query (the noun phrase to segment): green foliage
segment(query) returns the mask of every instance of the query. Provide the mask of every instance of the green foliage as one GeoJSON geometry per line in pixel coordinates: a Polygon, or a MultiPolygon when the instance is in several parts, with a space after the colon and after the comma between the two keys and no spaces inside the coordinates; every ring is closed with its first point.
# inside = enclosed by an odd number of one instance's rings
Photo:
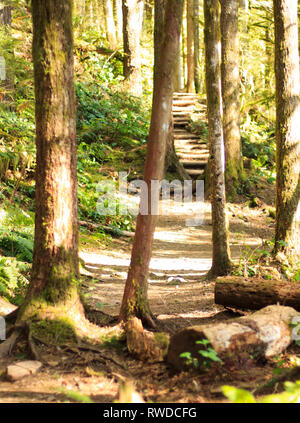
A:
{"type": "Polygon", "coordinates": [[[22,302],[29,282],[30,272],[33,250],[33,215],[25,212],[17,207],[6,206],[0,209],[0,295],[4,296],[10,301],[18,305],[22,302]]]}
{"type": "Polygon", "coordinates": [[[243,156],[251,159],[253,169],[256,175],[260,177],[266,177],[268,182],[273,183],[275,180],[275,169],[276,165],[275,160],[275,150],[276,146],[275,135],[275,130],[274,123],[262,118],[261,116],[254,116],[250,114],[247,114],[246,118],[241,126],[242,148],[243,156]]]}
{"type": "Polygon", "coordinates": [[[60,388],[59,391],[61,393],[67,398],[73,401],[81,403],[94,403],[89,396],[83,394],[77,391],[69,390],[63,389],[65,388],[60,388]]]}
{"type": "Polygon", "coordinates": [[[201,341],[196,341],[196,344],[199,344],[204,346],[204,349],[199,350],[198,353],[204,357],[208,359],[208,362],[206,359],[203,363],[204,366],[208,366],[209,367],[211,362],[217,362],[222,363],[222,361],[218,356],[215,350],[211,347],[209,347],[210,343],[210,341],[206,339],[205,339],[201,341]]]}
{"type": "Polygon", "coordinates": [[[77,101],[77,128],[78,140],[90,145],[89,154],[99,162],[110,161],[110,148],[118,149],[122,148],[129,149],[145,143],[147,138],[149,127],[149,110],[145,109],[141,100],[125,93],[111,90],[97,83],[77,83],[76,87],[77,101]]]}
{"type": "Polygon", "coordinates": [[[213,362],[218,363],[223,363],[221,359],[219,357],[217,353],[210,345],[210,341],[207,339],[202,339],[204,340],[194,342],[197,344],[203,346],[203,349],[198,350],[199,355],[200,355],[206,359],[202,359],[199,364],[199,359],[195,357],[194,358],[190,352],[185,352],[180,354],[180,357],[185,359],[185,361],[186,365],[196,367],[202,366],[205,368],[209,368],[213,362]]]}
{"type": "Polygon", "coordinates": [[[5,178],[8,170],[12,170],[14,172],[19,171],[23,175],[28,171],[34,168],[35,162],[35,151],[34,134],[35,130],[34,117],[28,113],[27,116],[16,112],[1,110],[0,108],[0,178],[5,178]]]}
{"type": "MultiPolygon", "coordinates": [[[[245,246],[240,257],[239,262],[236,268],[234,269],[233,274],[237,276],[250,277],[258,276],[260,275],[264,277],[262,269],[262,265],[266,263],[264,262],[270,258],[271,258],[271,249],[274,245],[274,241],[264,241],[262,246],[254,249],[249,246],[245,246]]],[[[266,276],[267,280],[269,278],[266,276]]]]}
{"type": "Polygon", "coordinates": [[[19,261],[14,258],[6,258],[0,256],[0,296],[4,296],[11,302],[19,306],[22,302],[29,282],[29,278],[30,264],[19,261]]]}
{"type": "Polygon", "coordinates": [[[3,208],[0,215],[1,226],[0,229],[0,248],[3,255],[11,257],[16,257],[18,260],[31,263],[33,256],[33,215],[25,212],[19,209],[3,208]]]}
{"type": "Polygon", "coordinates": [[[235,403],[253,403],[257,402],[262,403],[300,403],[300,381],[295,382],[285,382],[284,387],[284,392],[278,394],[268,395],[256,401],[253,395],[249,392],[245,390],[236,388],[231,386],[222,386],[223,393],[229,400],[235,403]]]}
{"type": "Polygon", "coordinates": [[[234,387],[225,385],[222,388],[223,393],[228,399],[234,403],[254,403],[256,402],[254,396],[249,392],[243,389],[239,389],[234,387]]]}

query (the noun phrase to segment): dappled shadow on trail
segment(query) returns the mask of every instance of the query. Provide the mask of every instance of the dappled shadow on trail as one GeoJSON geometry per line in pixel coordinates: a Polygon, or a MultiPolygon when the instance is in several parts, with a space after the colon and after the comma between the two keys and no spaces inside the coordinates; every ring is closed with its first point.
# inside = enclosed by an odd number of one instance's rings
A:
{"type": "MultiPolygon", "coordinates": [[[[150,264],[148,293],[151,310],[163,325],[171,332],[186,326],[203,323],[222,312],[224,308],[214,303],[214,282],[204,281],[204,277],[211,267],[211,258],[212,254],[210,205],[206,202],[203,209],[203,224],[198,226],[186,226],[187,215],[173,213],[159,217],[155,233],[152,258],[150,264]]],[[[88,302],[94,308],[100,307],[101,311],[112,316],[118,316],[123,295],[127,273],[130,262],[131,245],[129,240],[123,238],[115,241],[110,249],[98,251],[85,250],[81,252],[81,257],[85,263],[85,273],[91,277],[85,283],[85,292],[89,293],[88,302]]],[[[237,263],[245,247],[253,249],[262,246],[262,237],[271,239],[273,228],[266,225],[266,214],[261,210],[250,209],[246,206],[236,206],[230,205],[230,244],[232,259],[237,263]]],[[[176,202],[172,205],[176,209],[176,202]]]]}

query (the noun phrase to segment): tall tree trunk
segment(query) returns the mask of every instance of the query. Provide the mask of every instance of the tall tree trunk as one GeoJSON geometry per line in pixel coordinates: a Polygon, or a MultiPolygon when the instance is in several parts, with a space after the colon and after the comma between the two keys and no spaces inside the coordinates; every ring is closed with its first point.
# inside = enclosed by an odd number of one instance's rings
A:
{"type": "Polygon", "coordinates": [[[240,185],[243,178],[243,163],[241,143],[240,124],[240,108],[239,91],[240,87],[239,66],[239,44],[238,21],[238,11],[239,7],[238,0],[221,0],[221,35],[222,57],[221,71],[222,77],[223,115],[223,125],[225,149],[225,172],[226,190],[228,197],[234,200],[236,194],[236,190],[240,185]]]}
{"type": "Polygon", "coordinates": [[[271,8],[266,10],[266,21],[267,21],[265,29],[265,52],[266,56],[264,82],[264,86],[266,90],[270,90],[270,82],[271,74],[273,66],[273,40],[271,35],[272,33],[271,31],[273,18],[272,15],[272,10],[271,8]]]}
{"type": "Polygon", "coordinates": [[[193,0],[193,19],[194,47],[194,82],[196,94],[200,92],[200,36],[199,25],[200,27],[199,20],[199,0],[193,0]]]}
{"type": "Polygon", "coordinates": [[[11,27],[11,21],[12,17],[11,12],[11,6],[6,6],[4,1],[0,2],[0,25],[3,26],[11,27]]]}
{"type": "Polygon", "coordinates": [[[193,0],[187,0],[187,92],[195,92],[194,83],[194,35],[193,12],[193,0]]]}
{"type": "Polygon", "coordinates": [[[275,38],[275,64],[276,86],[276,130],[277,158],[276,162],[277,170],[276,213],[275,247],[274,251],[279,258],[284,255],[292,262],[300,261],[300,135],[299,131],[300,113],[299,57],[298,46],[297,0],[274,0],[275,38]]]}
{"type": "Polygon", "coordinates": [[[141,56],[140,41],[142,28],[144,4],[143,0],[122,0],[123,20],[124,59],[124,66],[123,71],[125,79],[125,85],[131,94],[138,96],[142,96],[142,85],[141,62],[141,56]]]}
{"type": "Polygon", "coordinates": [[[154,232],[157,220],[157,210],[151,210],[151,203],[158,193],[151,193],[151,186],[154,181],[159,181],[163,178],[166,147],[169,125],[172,109],[174,66],[179,45],[183,6],[183,0],[167,0],[163,39],[159,56],[156,56],[158,66],[155,72],[151,122],[144,174],[144,180],[148,189],[148,194],[142,191],[141,200],[147,194],[148,214],[138,214],[136,229],[131,258],[131,262],[126,283],[120,314],[120,319],[126,321],[132,314],[140,318],[149,325],[154,326],[147,296],[148,283],[147,282],[149,266],[152,250],[154,232]]]}
{"type": "MultiPolygon", "coordinates": [[[[176,173],[176,179],[182,180],[182,181],[191,179],[181,163],[177,155],[175,150],[173,128],[173,118],[171,112],[170,118],[165,158],[165,172],[170,172],[175,175],[176,173]]],[[[160,69],[160,56],[164,34],[165,13],[166,9],[167,0],[155,0],[155,14],[154,37],[154,77],[160,69]]],[[[178,64],[180,53],[180,45],[181,37],[180,37],[176,59],[174,65],[175,66],[174,73],[174,89],[176,92],[176,81],[179,85],[178,77],[178,64]]]]}
{"type": "Polygon", "coordinates": [[[116,47],[117,42],[116,35],[116,30],[113,12],[113,8],[112,1],[110,0],[104,0],[104,5],[106,24],[106,33],[108,42],[111,49],[115,49],[116,47]]]}
{"type": "Polygon", "coordinates": [[[123,23],[122,4],[122,0],[114,0],[113,3],[114,15],[116,31],[117,40],[118,44],[121,44],[123,40],[123,23]]]}
{"type": "Polygon", "coordinates": [[[35,314],[40,315],[44,308],[60,309],[70,318],[77,313],[84,314],[77,290],[78,270],[78,231],[77,208],[76,143],[76,120],[73,69],[72,0],[60,2],[53,0],[32,0],[33,30],[33,51],[36,109],[36,140],[37,156],[36,179],[36,206],[34,252],[32,276],[25,303],[20,312],[21,319],[35,314]]]}
{"type": "Polygon", "coordinates": [[[212,221],[213,256],[212,267],[208,275],[210,277],[227,274],[231,268],[228,234],[228,223],[226,214],[225,191],[225,159],[222,120],[221,72],[220,71],[220,59],[219,48],[220,38],[219,15],[219,0],[204,0],[205,33],[206,81],[207,107],[209,132],[211,185],[212,221]]]}

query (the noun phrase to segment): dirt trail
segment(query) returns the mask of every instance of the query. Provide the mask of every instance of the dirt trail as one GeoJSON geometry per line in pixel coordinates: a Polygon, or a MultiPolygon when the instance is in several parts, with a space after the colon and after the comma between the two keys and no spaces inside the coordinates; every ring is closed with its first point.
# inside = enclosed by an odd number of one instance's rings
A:
{"type": "MultiPolygon", "coordinates": [[[[202,280],[204,276],[210,268],[212,251],[210,207],[208,203],[198,203],[198,212],[202,210],[203,224],[195,227],[186,226],[186,220],[191,217],[187,212],[188,206],[183,207],[172,201],[167,204],[161,203],[161,210],[168,211],[168,215],[161,215],[156,229],[152,260],[150,264],[149,283],[149,298],[152,310],[158,319],[167,323],[171,332],[186,325],[203,322],[203,319],[215,317],[224,309],[215,305],[213,295],[214,283],[202,280]]],[[[130,259],[131,247],[125,239],[114,241],[111,249],[99,252],[86,250],[81,252],[81,258],[86,262],[86,268],[95,280],[87,289],[90,295],[89,300],[93,306],[100,308],[104,312],[114,316],[118,315],[130,259]]],[[[231,223],[230,242],[231,251],[233,260],[237,262],[246,246],[256,248],[262,244],[262,239],[270,238],[272,229],[266,226],[266,217],[262,210],[234,205],[230,205],[230,219],[231,223]]]]}

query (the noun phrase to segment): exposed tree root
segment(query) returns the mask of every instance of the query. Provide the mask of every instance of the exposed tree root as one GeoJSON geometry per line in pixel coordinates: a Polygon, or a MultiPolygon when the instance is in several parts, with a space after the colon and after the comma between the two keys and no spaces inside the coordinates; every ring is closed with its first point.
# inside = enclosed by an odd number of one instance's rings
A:
{"type": "Polygon", "coordinates": [[[152,329],[155,330],[157,329],[157,325],[155,321],[157,319],[149,313],[145,313],[147,314],[144,314],[140,317],[144,327],[148,329],[152,329]]]}
{"type": "Polygon", "coordinates": [[[9,332],[12,332],[10,336],[0,345],[0,357],[5,357],[12,354],[13,349],[19,340],[23,338],[27,340],[28,349],[31,357],[36,360],[40,360],[39,354],[34,343],[31,331],[31,326],[26,322],[21,322],[11,328],[9,332]]]}

